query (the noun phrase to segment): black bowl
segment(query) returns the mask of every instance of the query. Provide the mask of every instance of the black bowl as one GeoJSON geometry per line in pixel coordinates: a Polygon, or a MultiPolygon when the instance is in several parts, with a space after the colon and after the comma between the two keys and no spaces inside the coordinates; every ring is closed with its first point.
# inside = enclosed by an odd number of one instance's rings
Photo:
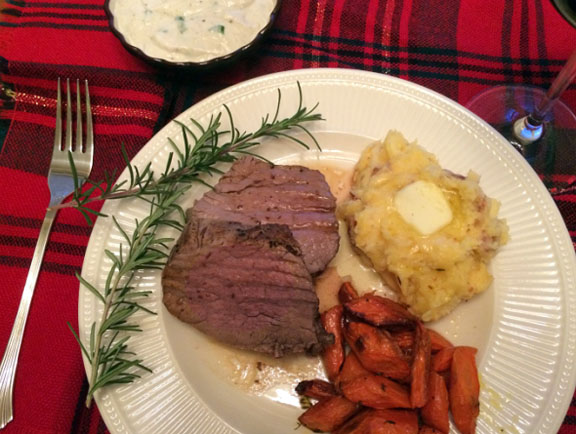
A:
{"type": "Polygon", "coordinates": [[[572,26],[576,27],[576,0],[552,0],[552,2],[558,11],[572,26]]]}
{"type": "Polygon", "coordinates": [[[115,18],[110,8],[110,0],[105,0],[104,8],[109,20],[110,27],[113,34],[120,40],[122,44],[129,52],[148,63],[159,68],[177,71],[196,72],[206,71],[228,65],[254,50],[271,29],[277,14],[280,7],[281,0],[275,0],[275,5],[270,14],[268,21],[249,43],[232,52],[222,56],[212,58],[208,60],[199,62],[178,62],[151,56],[147,54],[141,49],[129,43],[121,31],[119,31],[115,23],[115,18]]]}

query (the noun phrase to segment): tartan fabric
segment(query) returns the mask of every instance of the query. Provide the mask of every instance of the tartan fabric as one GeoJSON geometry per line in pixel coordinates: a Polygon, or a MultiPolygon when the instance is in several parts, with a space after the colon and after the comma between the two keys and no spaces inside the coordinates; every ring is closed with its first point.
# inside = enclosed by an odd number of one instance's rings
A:
{"type": "MultiPolygon", "coordinates": [[[[101,177],[104,171],[122,166],[120,143],[132,157],[162,125],[189,106],[220,89],[250,78],[283,70],[320,67],[356,68],[389,74],[423,85],[464,104],[485,87],[505,83],[526,83],[547,87],[576,45],[576,30],[566,23],[547,0],[330,0],[283,0],[276,23],[258,51],[223,70],[204,73],[175,75],[156,70],[130,55],[110,32],[101,0],[0,0],[0,180],[0,273],[2,280],[0,287],[0,352],[6,345],[48,199],[48,191],[45,178],[51,153],[55,109],[54,90],[57,76],[90,80],[97,146],[93,178],[101,177]]],[[[101,433],[107,431],[95,405],[88,409],[82,406],[87,390],[80,353],[65,322],[77,327],[78,282],[73,274],[80,270],[90,231],[80,214],[69,210],[59,213],[53,229],[28,320],[15,387],[15,420],[7,426],[5,433],[101,433]]],[[[576,241],[576,194],[565,194],[554,197],[572,237],[576,241]]],[[[560,432],[564,434],[576,432],[576,402],[572,403],[560,432]]],[[[576,112],[576,87],[573,83],[562,98],[576,112]]]]}

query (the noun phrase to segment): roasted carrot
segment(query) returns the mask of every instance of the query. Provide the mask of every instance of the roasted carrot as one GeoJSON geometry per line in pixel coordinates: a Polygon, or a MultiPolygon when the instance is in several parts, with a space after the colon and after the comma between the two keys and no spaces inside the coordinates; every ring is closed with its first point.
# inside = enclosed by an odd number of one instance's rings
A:
{"type": "Polygon", "coordinates": [[[421,416],[424,423],[442,433],[447,434],[449,431],[449,401],[448,392],[444,378],[433,370],[430,374],[429,383],[429,398],[427,403],[421,410],[421,416]]]}
{"type": "Polygon", "coordinates": [[[322,399],[305,411],[298,419],[298,421],[313,431],[322,432],[329,432],[333,431],[339,427],[355,413],[357,409],[357,405],[341,396],[333,396],[322,399]]]}
{"type": "Polygon", "coordinates": [[[319,379],[310,380],[302,381],[296,386],[295,391],[300,395],[306,396],[310,398],[319,400],[327,397],[334,396],[338,394],[336,388],[332,383],[319,379]]]}
{"type": "Polygon", "coordinates": [[[450,407],[453,416],[454,422],[461,434],[470,434],[475,432],[476,420],[479,413],[479,383],[475,355],[477,351],[474,347],[455,347],[452,360],[449,391],[450,407]]]}
{"type": "Polygon", "coordinates": [[[398,344],[405,354],[412,354],[414,345],[414,330],[401,330],[399,331],[395,331],[391,332],[391,335],[398,344]]]}
{"type": "Polygon", "coordinates": [[[437,372],[444,380],[445,384],[446,384],[447,388],[449,388],[450,382],[450,370],[445,371],[437,372]]]}
{"type": "Polygon", "coordinates": [[[415,341],[414,356],[411,371],[411,403],[413,408],[420,408],[424,406],[428,400],[428,378],[430,373],[431,347],[430,337],[422,323],[418,323],[415,332],[415,341]]]}
{"type": "Polygon", "coordinates": [[[433,428],[425,425],[423,426],[421,426],[418,432],[418,434],[445,434],[433,428]]]}
{"type": "Polygon", "coordinates": [[[411,370],[409,360],[388,332],[364,323],[344,320],[344,336],[347,343],[365,368],[374,373],[384,375],[394,379],[405,380],[409,378],[411,370]]]}
{"type": "Polygon", "coordinates": [[[448,371],[450,368],[455,347],[446,347],[435,353],[432,357],[432,371],[439,372],[448,371]]]}
{"type": "Polygon", "coordinates": [[[364,375],[372,373],[366,369],[360,362],[354,352],[349,352],[346,356],[345,360],[336,382],[337,387],[340,388],[342,384],[364,375]]]}
{"type": "Polygon", "coordinates": [[[354,415],[340,427],[335,431],[331,434],[367,434],[368,432],[367,422],[365,420],[370,412],[375,411],[367,408],[362,408],[354,415]]]}
{"type": "Polygon", "coordinates": [[[346,311],[357,318],[379,327],[399,325],[404,326],[409,326],[413,325],[418,321],[417,317],[412,314],[402,305],[389,299],[373,294],[366,294],[344,304],[346,311]]]}
{"type": "Polygon", "coordinates": [[[374,410],[370,409],[360,412],[347,422],[340,428],[333,433],[336,434],[418,434],[418,419],[417,415],[414,411],[406,410],[374,410]]]}
{"type": "Polygon", "coordinates": [[[362,376],[358,377],[341,385],[342,394],[349,400],[365,406],[377,409],[402,408],[410,408],[411,406],[409,393],[406,387],[383,376],[372,374],[362,376]]]}
{"type": "Polygon", "coordinates": [[[431,342],[431,346],[432,352],[436,352],[439,351],[444,348],[449,347],[453,347],[453,344],[451,342],[434,330],[430,329],[427,329],[430,336],[431,342]]]}
{"type": "Polygon", "coordinates": [[[358,295],[351,284],[345,282],[337,293],[341,304],[324,311],[321,317],[323,328],[335,338],[322,355],[329,382],[319,379],[300,382],[296,392],[319,401],[299,418],[300,422],[314,431],[329,431],[336,434],[447,434],[450,428],[449,413],[452,412],[454,422],[461,434],[474,434],[479,408],[479,382],[475,359],[476,349],[469,347],[456,347],[448,340],[435,331],[427,328],[402,305],[372,294],[358,295]]]}
{"type": "Polygon", "coordinates": [[[326,331],[334,336],[334,343],[323,348],[322,358],[328,379],[333,382],[338,375],[343,364],[345,355],[344,344],[342,333],[342,321],[343,309],[342,305],[337,305],[322,313],[321,318],[322,325],[326,331]]]}
{"type": "Polygon", "coordinates": [[[340,287],[338,294],[339,303],[344,304],[350,301],[359,297],[359,294],[350,282],[344,282],[340,287]]]}

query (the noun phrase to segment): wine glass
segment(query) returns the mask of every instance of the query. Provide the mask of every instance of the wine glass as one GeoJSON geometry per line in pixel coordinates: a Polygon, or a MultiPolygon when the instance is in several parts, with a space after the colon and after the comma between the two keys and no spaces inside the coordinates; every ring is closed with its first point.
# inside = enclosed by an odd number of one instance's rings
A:
{"type": "MultiPolygon", "coordinates": [[[[559,98],[576,76],[576,49],[571,55],[547,91],[533,86],[521,85],[506,85],[490,88],[475,96],[467,103],[466,107],[488,122],[507,139],[529,162],[552,194],[562,193],[576,188],[576,114],[566,105],[559,98]]],[[[566,13],[575,13],[568,21],[576,25],[576,10],[567,7],[566,13]]],[[[566,3],[561,0],[552,0],[558,3],[566,3]]]]}

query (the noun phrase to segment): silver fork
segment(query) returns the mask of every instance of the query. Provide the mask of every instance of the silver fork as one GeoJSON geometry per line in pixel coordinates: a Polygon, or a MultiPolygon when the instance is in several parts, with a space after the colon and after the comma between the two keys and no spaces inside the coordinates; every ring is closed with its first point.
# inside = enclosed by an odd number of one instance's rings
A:
{"type": "Polygon", "coordinates": [[[40,232],[25,284],[21,300],[14,324],[0,367],[0,429],[4,428],[13,418],[13,408],[12,401],[14,381],[19,353],[25,326],[36,282],[38,276],[52,224],[57,213],[52,207],[61,203],[68,195],[74,191],[75,186],[69,161],[69,151],[73,158],[79,180],[79,187],[89,175],[92,167],[94,147],[91,108],[87,81],[85,81],[86,141],[83,147],[81,96],[80,84],[77,79],[77,94],[76,135],[75,146],[72,148],[72,123],[70,82],[66,81],[67,100],[66,105],[66,131],[64,144],[62,141],[62,123],[61,112],[62,102],[60,86],[60,79],[58,79],[56,124],[53,151],[48,177],[48,182],[51,198],[40,232]]]}

